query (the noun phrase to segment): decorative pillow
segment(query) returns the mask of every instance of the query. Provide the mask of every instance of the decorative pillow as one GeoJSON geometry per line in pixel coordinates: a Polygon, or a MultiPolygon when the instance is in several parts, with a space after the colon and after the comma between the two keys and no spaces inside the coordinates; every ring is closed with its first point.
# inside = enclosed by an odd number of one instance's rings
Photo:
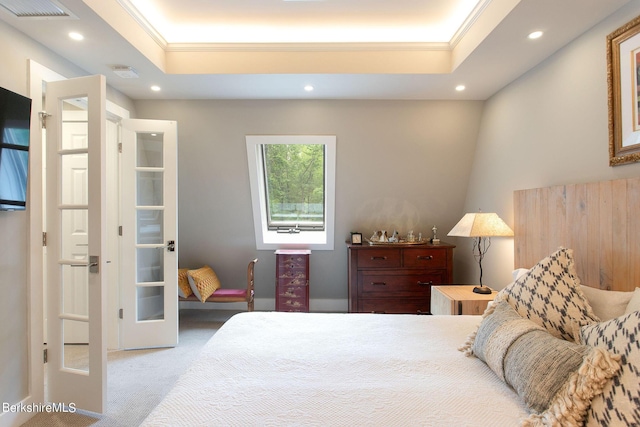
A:
{"type": "Polygon", "coordinates": [[[212,295],[215,291],[221,287],[221,284],[216,274],[212,268],[208,266],[207,266],[194,270],[190,270],[187,272],[189,283],[193,292],[198,299],[204,303],[208,297],[212,295]]]}
{"type": "Polygon", "coordinates": [[[601,347],[621,356],[621,365],[620,372],[604,388],[602,395],[595,398],[588,412],[586,426],[618,426],[640,426],[640,311],[635,311],[620,317],[598,324],[585,326],[580,329],[580,342],[586,345],[601,347]]]}
{"type": "Polygon", "coordinates": [[[635,311],[640,311],[640,288],[636,288],[632,297],[625,311],[625,315],[631,313],[635,311]]]}
{"type": "Polygon", "coordinates": [[[512,277],[514,281],[530,271],[530,269],[520,268],[519,268],[512,271],[512,277]]]}
{"type": "Polygon", "coordinates": [[[188,278],[188,274],[189,268],[179,268],[178,271],[178,293],[180,297],[185,298],[189,297],[193,293],[188,278]]]}
{"type": "Polygon", "coordinates": [[[634,293],[635,292],[609,291],[582,285],[581,284],[581,289],[593,310],[594,314],[597,316],[603,321],[609,320],[623,315],[634,293]]]}
{"type": "Polygon", "coordinates": [[[502,301],[495,304],[483,320],[477,332],[472,348],[473,353],[486,363],[502,380],[512,387],[534,413],[523,422],[523,426],[550,425],[560,425],[565,426],[582,425],[591,401],[615,374],[619,368],[618,358],[603,349],[580,345],[554,337],[542,327],[527,319],[522,318],[507,302],[502,301]]]}
{"type": "Polygon", "coordinates": [[[552,335],[573,341],[573,333],[576,324],[580,326],[598,322],[599,318],[594,313],[580,287],[580,281],[576,274],[572,249],[560,248],[559,250],[545,258],[510,285],[501,290],[494,301],[507,300],[519,314],[546,328],[552,335]]]}

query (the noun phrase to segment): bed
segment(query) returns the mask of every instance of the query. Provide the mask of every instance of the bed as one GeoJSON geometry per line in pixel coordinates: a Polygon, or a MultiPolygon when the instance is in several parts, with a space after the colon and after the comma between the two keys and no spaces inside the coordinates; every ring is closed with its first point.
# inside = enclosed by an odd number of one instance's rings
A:
{"type": "Polygon", "coordinates": [[[561,186],[514,193],[516,266],[513,279],[483,316],[438,316],[256,312],[236,314],[212,337],[194,363],[142,425],[149,426],[264,426],[303,425],[308,426],[396,425],[419,426],[640,425],[640,343],[640,295],[637,251],[631,239],[616,241],[601,235],[606,230],[620,236],[620,227],[638,231],[632,208],[640,193],[640,180],[623,180],[590,186],[561,186]],[[618,196],[624,187],[625,220],[611,197],[602,194],[615,190],[618,196]],[[598,251],[580,243],[585,239],[592,243],[597,236],[598,251]],[[600,275],[590,271],[596,263],[600,275]],[[576,249],[564,247],[569,241],[576,249]]]}

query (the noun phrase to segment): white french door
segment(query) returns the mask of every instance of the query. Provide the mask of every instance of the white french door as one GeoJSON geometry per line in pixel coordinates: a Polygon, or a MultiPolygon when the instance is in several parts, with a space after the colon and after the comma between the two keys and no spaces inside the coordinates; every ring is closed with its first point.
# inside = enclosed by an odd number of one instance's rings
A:
{"type": "Polygon", "coordinates": [[[122,142],[121,165],[122,194],[121,211],[123,228],[122,233],[122,312],[121,343],[125,349],[175,346],[178,342],[177,248],[177,123],[173,121],[147,120],[130,120],[122,120],[122,142]]]}
{"type": "Polygon", "coordinates": [[[77,408],[99,413],[103,412],[106,402],[106,324],[104,319],[106,300],[106,239],[106,167],[106,84],[104,76],[93,76],[47,83],[46,110],[50,115],[47,121],[47,222],[48,338],[48,380],[49,402],[74,403],[77,408]]]}

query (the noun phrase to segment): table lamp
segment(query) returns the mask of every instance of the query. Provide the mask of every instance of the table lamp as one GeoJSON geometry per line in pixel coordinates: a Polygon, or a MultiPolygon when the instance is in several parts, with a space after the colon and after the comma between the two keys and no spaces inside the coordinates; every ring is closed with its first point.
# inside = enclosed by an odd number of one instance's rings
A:
{"type": "Polygon", "coordinates": [[[473,254],[479,265],[480,271],[480,286],[473,289],[473,292],[481,294],[491,294],[491,289],[482,285],[482,279],[483,272],[482,267],[482,261],[491,243],[490,237],[506,237],[513,236],[513,230],[495,213],[467,213],[463,217],[453,228],[447,236],[470,237],[474,238],[473,254]]]}

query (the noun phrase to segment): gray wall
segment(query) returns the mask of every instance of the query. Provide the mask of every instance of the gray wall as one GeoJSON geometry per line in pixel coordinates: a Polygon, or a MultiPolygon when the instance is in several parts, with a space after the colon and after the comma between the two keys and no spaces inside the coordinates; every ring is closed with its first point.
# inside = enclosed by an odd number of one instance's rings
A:
{"type": "MultiPolygon", "coordinates": [[[[488,100],[485,105],[465,207],[469,212],[480,208],[497,211],[509,225],[513,225],[513,190],[562,184],[581,183],[631,177],[640,175],[640,164],[612,167],[608,166],[608,130],[606,38],[608,34],[640,14],[640,1],[634,0],[624,7],[488,100]]],[[[513,239],[496,238],[483,264],[485,283],[500,289],[510,282],[513,260],[513,239]]],[[[456,253],[458,270],[463,276],[462,280],[477,280],[477,266],[471,256],[470,242],[460,241],[456,253]]]]}
{"type": "Polygon", "coordinates": [[[359,231],[368,237],[375,229],[397,229],[402,233],[413,230],[430,236],[432,226],[437,225],[442,236],[457,222],[463,207],[483,103],[476,101],[288,101],[136,101],[138,118],[178,120],[179,198],[179,260],[182,267],[198,267],[208,262],[218,273],[223,283],[242,283],[247,261],[256,255],[261,260],[256,267],[256,294],[258,298],[274,298],[275,256],[272,251],[256,251],[249,186],[245,134],[329,134],[337,136],[336,211],[336,243],[334,251],[314,251],[311,257],[310,297],[319,300],[340,300],[338,309],[346,310],[347,286],[347,252],[344,242],[352,231],[359,231]]]}

